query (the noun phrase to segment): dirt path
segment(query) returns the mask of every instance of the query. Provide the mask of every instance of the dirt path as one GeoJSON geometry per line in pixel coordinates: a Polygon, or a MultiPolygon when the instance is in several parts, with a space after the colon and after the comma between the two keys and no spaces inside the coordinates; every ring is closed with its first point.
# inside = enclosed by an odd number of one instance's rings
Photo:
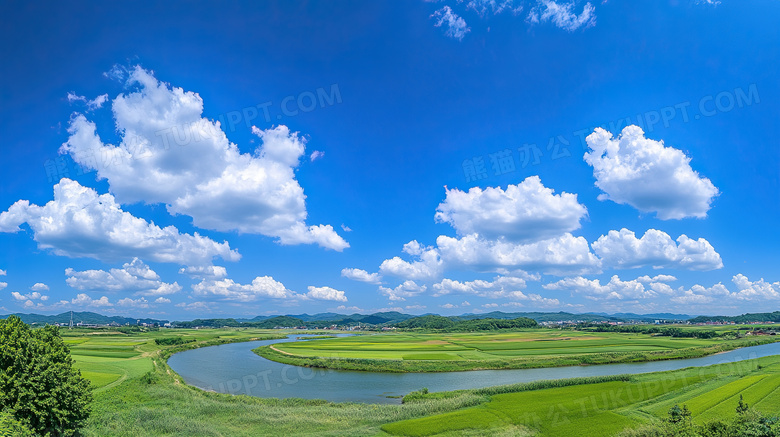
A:
{"type": "Polygon", "coordinates": [[[272,345],[271,344],[270,349],[271,349],[277,352],[287,355],[292,356],[296,356],[296,355],[291,353],[280,350],[276,348],[272,345]]]}

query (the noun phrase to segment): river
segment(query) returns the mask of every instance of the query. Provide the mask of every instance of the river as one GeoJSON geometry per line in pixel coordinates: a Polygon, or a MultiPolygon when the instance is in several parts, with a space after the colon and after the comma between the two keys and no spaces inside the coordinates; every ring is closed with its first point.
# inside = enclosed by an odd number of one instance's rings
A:
{"type": "Polygon", "coordinates": [[[252,349],[265,345],[293,341],[303,335],[295,334],[283,339],[234,343],[189,350],[172,355],[167,362],[187,383],[205,390],[234,394],[244,394],[259,397],[322,399],[336,402],[401,403],[400,396],[426,386],[430,391],[446,391],[476,388],[549,379],[657,372],[726,363],[734,363],[748,359],[780,354],[780,342],[744,348],[700,358],[621,364],[612,364],[531,369],[490,370],[432,373],[394,373],[343,371],[299,367],[270,361],[255,354],[252,349]]]}

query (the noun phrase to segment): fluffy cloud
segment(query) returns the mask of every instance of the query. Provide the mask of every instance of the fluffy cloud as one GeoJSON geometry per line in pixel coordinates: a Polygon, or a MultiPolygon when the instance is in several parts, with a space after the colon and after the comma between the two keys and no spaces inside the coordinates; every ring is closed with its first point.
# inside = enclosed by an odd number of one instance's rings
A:
{"type": "Polygon", "coordinates": [[[586,207],[578,203],[576,194],[564,193],[556,195],[553,190],[545,187],[538,176],[530,176],[518,185],[508,185],[506,190],[490,187],[483,190],[474,186],[467,193],[456,189],[446,190],[446,198],[438,207],[435,218],[439,222],[449,223],[461,235],[477,234],[488,239],[505,238],[510,241],[523,242],[537,241],[561,235],[579,228],[581,219],[587,215],[586,207]]]}
{"type": "Polygon", "coordinates": [[[365,311],[365,310],[359,307],[355,306],[350,306],[348,307],[344,305],[340,305],[335,309],[338,311],[348,311],[359,312],[361,313],[365,311]]]}
{"type": "Polygon", "coordinates": [[[71,268],[66,269],[65,273],[68,277],[65,282],[71,287],[81,290],[88,290],[122,292],[132,292],[139,295],[156,296],[172,294],[181,290],[181,286],[177,282],[171,283],[162,282],[158,274],[138,258],[134,258],[130,263],[125,263],[121,269],[113,268],[108,271],[98,270],[75,271],[71,268]]]}
{"type": "Polygon", "coordinates": [[[262,145],[252,154],[242,154],[236,145],[229,142],[219,122],[202,118],[203,102],[199,95],[158,81],[150,72],[137,67],[129,73],[128,86],[137,86],[137,91],[116,97],[112,106],[117,130],[123,134],[119,145],[105,144],[96,133],[96,125],[81,114],[73,118],[68,129],[70,137],[60,149],[60,153],[69,153],[80,165],[97,170],[99,179],[108,179],[112,192],[121,203],[164,203],[171,214],[183,214],[192,217],[195,226],[222,231],[236,230],[243,233],[256,233],[274,237],[282,244],[315,244],[339,251],[349,246],[329,225],[306,226],[305,195],[294,174],[305,149],[305,140],[284,126],[261,130],[253,127],[252,132],[262,139],[262,145]]]}
{"type": "Polygon", "coordinates": [[[22,301],[39,300],[44,301],[48,300],[49,296],[43,295],[37,291],[33,291],[32,293],[24,294],[17,292],[11,292],[13,298],[18,301],[22,301]]]}
{"type": "Polygon", "coordinates": [[[378,273],[369,273],[365,270],[354,268],[344,268],[341,272],[341,276],[354,280],[364,282],[370,283],[377,284],[381,283],[382,276],[378,273]]]}
{"type": "Polygon", "coordinates": [[[780,298],[780,282],[768,283],[770,282],[765,282],[763,278],[758,281],[750,281],[745,275],[740,274],[733,276],[732,281],[736,286],[738,291],[734,295],[735,298],[742,300],[754,300],[758,301],[763,300],[775,300],[780,298]]]}
{"type": "Polygon", "coordinates": [[[590,280],[582,277],[568,278],[542,286],[548,290],[557,290],[568,291],[583,294],[587,297],[613,299],[638,298],[648,298],[657,296],[653,290],[647,290],[641,282],[637,280],[623,281],[615,274],[607,284],[602,285],[598,279],[590,280]]]}
{"type": "MultiPolygon", "coordinates": [[[[445,279],[438,283],[433,285],[433,289],[436,290],[434,296],[440,296],[450,294],[472,294],[481,297],[495,299],[510,299],[514,301],[526,301],[533,304],[546,307],[559,306],[560,302],[556,299],[545,298],[538,294],[527,294],[520,290],[526,289],[526,283],[524,279],[515,277],[501,276],[496,276],[493,281],[478,280],[462,282],[449,279],[445,279]]],[[[450,305],[443,308],[456,308],[456,305],[450,305]]],[[[466,301],[461,306],[471,305],[466,301]]]]}
{"type": "Polygon", "coordinates": [[[526,21],[531,23],[550,22],[556,26],[567,31],[571,32],[580,28],[587,28],[595,25],[596,21],[595,8],[589,1],[584,7],[582,12],[578,15],[573,10],[575,3],[558,3],[553,0],[538,0],[538,5],[530,11],[526,21]]]}
{"type": "Polygon", "coordinates": [[[668,275],[658,275],[651,277],[647,275],[640,276],[636,280],[643,283],[660,283],[673,282],[677,280],[676,276],[668,275]]]}
{"type": "Polygon", "coordinates": [[[325,300],[345,302],[347,301],[344,291],[337,290],[326,286],[322,287],[308,286],[308,292],[305,296],[310,299],[325,300]]]}
{"type": "Polygon", "coordinates": [[[590,150],[584,156],[585,161],[593,167],[596,184],[605,194],[599,196],[599,200],[611,200],[620,204],[627,204],[643,212],[655,212],[658,218],[664,220],[690,217],[705,218],[714,197],[718,195],[718,190],[709,179],[700,176],[690,167],[690,159],[680,150],[670,147],[665,147],[663,142],[645,138],[642,129],[637,126],[629,126],[624,128],[619,138],[613,139],[612,134],[598,127],[586,140],[590,150]]]}
{"type": "Polygon", "coordinates": [[[150,308],[149,302],[144,298],[142,297],[137,299],[125,298],[121,299],[116,302],[116,305],[121,307],[136,308],[150,308]]]}
{"type": "Polygon", "coordinates": [[[216,279],[222,278],[227,276],[226,267],[210,265],[208,266],[188,266],[179,270],[179,274],[185,274],[191,277],[201,279],[205,279],[209,278],[216,279]]]}
{"type": "Polygon", "coordinates": [[[47,291],[49,290],[49,286],[43,283],[35,283],[34,285],[30,287],[30,290],[35,291],[39,291],[37,292],[43,291],[47,291]]]}
{"type": "Polygon", "coordinates": [[[100,308],[111,307],[114,305],[110,303],[108,298],[105,295],[98,299],[93,299],[88,295],[84,293],[79,293],[76,298],[72,299],[70,303],[74,306],[81,307],[91,307],[100,308]]]}
{"type": "Polygon", "coordinates": [[[443,264],[436,249],[428,246],[423,246],[415,240],[404,245],[403,251],[417,259],[410,262],[397,257],[383,261],[380,266],[380,273],[396,276],[411,280],[429,280],[438,277],[442,272],[443,264]]]}
{"type": "Polygon", "coordinates": [[[394,288],[390,288],[381,286],[379,288],[380,293],[387,296],[390,301],[404,301],[408,298],[414,297],[424,292],[428,287],[424,285],[419,285],[413,281],[408,280],[394,288]]]}
{"type": "Polygon", "coordinates": [[[95,190],[81,186],[78,182],[64,178],[54,188],[54,199],[43,206],[34,205],[25,200],[16,201],[7,211],[0,213],[0,232],[18,232],[20,224],[27,223],[33,231],[35,240],[41,249],[51,249],[55,255],[74,257],[89,257],[108,262],[126,259],[131,256],[140,257],[154,261],[196,265],[210,264],[213,258],[218,256],[226,260],[235,261],[241,257],[236,251],[232,250],[227,242],[219,243],[198,234],[182,234],[173,226],[162,228],[122,210],[111,194],[98,195],[95,190]]]}
{"type": "Polygon", "coordinates": [[[454,13],[449,6],[445,6],[435,12],[430,16],[436,20],[434,26],[446,28],[445,34],[450,37],[461,41],[465,35],[471,31],[464,19],[454,13]]]}
{"type": "MultiPolygon", "coordinates": [[[[661,275],[649,279],[654,282],[647,282],[648,276],[643,276],[633,280],[623,281],[615,274],[607,284],[603,284],[597,279],[590,280],[582,277],[567,278],[553,283],[546,284],[542,287],[548,290],[568,291],[581,294],[589,300],[608,302],[624,301],[634,299],[633,303],[639,308],[645,308],[646,311],[658,309],[654,302],[648,306],[639,304],[639,299],[645,299],[661,297],[666,301],[676,304],[684,305],[711,304],[715,302],[726,304],[740,300],[753,300],[757,301],[772,300],[780,298],[780,283],[770,284],[763,281],[751,282],[742,275],[734,276],[733,281],[740,290],[736,292],[730,292],[727,287],[720,283],[707,287],[697,284],[687,288],[681,286],[676,289],[661,281],[669,281],[672,277],[661,275]]],[[[614,310],[622,308],[609,306],[614,310]]]]}
{"type": "MultiPolygon", "coordinates": [[[[8,284],[5,282],[0,282],[0,290],[2,290],[7,287],[8,284]]],[[[0,276],[6,276],[7,274],[6,270],[4,270],[0,269],[0,276]]]]}
{"type": "Polygon", "coordinates": [[[440,282],[432,286],[435,291],[435,296],[440,296],[450,294],[471,294],[483,297],[495,298],[506,297],[511,297],[514,295],[522,295],[521,290],[525,289],[527,285],[525,280],[521,278],[502,276],[498,276],[492,281],[478,280],[463,282],[453,280],[445,278],[440,282]]]}
{"type": "Polygon", "coordinates": [[[645,266],[651,266],[655,268],[673,268],[704,271],[718,269],[723,267],[722,259],[707,240],[701,238],[694,240],[683,235],[677,238],[676,244],[666,232],[653,229],[649,229],[639,240],[633,231],[624,228],[619,231],[610,231],[606,236],[602,236],[592,244],[593,250],[602,260],[605,267],[622,268],[633,268],[645,266]]]}
{"type": "Polygon", "coordinates": [[[213,296],[227,301],[250,302],[255,301],[261,298],[284,299],[291,299],[297,297],[295,293],[287,289],[282,283],[275,280],[269,276],[257,277],[250,284],[242,284],[234,282],[232,279],[212,280],[205,280],[200,283],[193,285],[193,294],[199,296],[213,296]]]}
{"type": "Polygon", "coordinates": [[[502,241],[482,239],[475,234],[465,236],[459,239],[441,235],[437,240],[438,250],[442,259],[449,265],[475,268],[479,270],[492,271],[501,268],[519,269],[537,271],[555,275],[592,273],[600,271],[600,261],[591,252],[587,241],[582,237],[575,237],[567,233],[562,236],[529,244],[518,244],[502,241]]]}

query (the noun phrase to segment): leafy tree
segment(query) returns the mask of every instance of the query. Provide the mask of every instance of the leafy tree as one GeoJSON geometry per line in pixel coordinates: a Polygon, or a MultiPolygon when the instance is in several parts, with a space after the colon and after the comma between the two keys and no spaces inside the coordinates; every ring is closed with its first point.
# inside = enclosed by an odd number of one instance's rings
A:
{"type": "Polygon", "coordinates": [[[743,401],[743,396],[741,393],[738,405],[736,409],[737,414],[745,414],[749,409],[749,408],[748,404],[743,401]]]}
{"type": "Polygon", "coordinates": [[[668,416],[667,421],[672,424],[677,424],[682,423],[686,421],[690,421],[691,414],[686,405],[681,408],[676,403],[668,412],[668,416]]]}
{"type": "Polygon", "coordinates": [[[73,362],[68,348],[63,341],[57,327],[49,326],[33,330],[14,315],[5,320],[0,320],[0,411],[5,412],[38,435],[57,437],[74,435],[84,423],[90,412],[91,391],[89,382],[82,378],[78,370],[73,369],[73,362]]]}
{"type": "Polygon", "coordinates": [[[0,412],[0,437],[34,437],[34,433],[16,420],[9,413],[0,412]]]}

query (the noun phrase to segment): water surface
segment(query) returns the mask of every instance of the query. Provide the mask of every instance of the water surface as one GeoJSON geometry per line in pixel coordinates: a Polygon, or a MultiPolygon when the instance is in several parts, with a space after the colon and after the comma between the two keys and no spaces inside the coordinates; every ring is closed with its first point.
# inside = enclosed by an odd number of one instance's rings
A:
{"type": "Polygon", "coordinates": [[[530,369],[490,370],[432,373],[394,373],[343,371],[307,368],[278,363],[258,356],[251,350],[264,345],[293,341],[303,335],[295,334],[285,339],[246,342],[207,347],[177,353],[170,357],[168,364],[190,385],[222,393],[243,394],[259,397],[322,399],[337,402],[401,403],[399,397],[426,386],[430,391],[450,391],[550,379],[625,374],[636,374],[728,363],[780,354],[780,342],[744,348],[700,358],[636,363],[530,369]]]}

